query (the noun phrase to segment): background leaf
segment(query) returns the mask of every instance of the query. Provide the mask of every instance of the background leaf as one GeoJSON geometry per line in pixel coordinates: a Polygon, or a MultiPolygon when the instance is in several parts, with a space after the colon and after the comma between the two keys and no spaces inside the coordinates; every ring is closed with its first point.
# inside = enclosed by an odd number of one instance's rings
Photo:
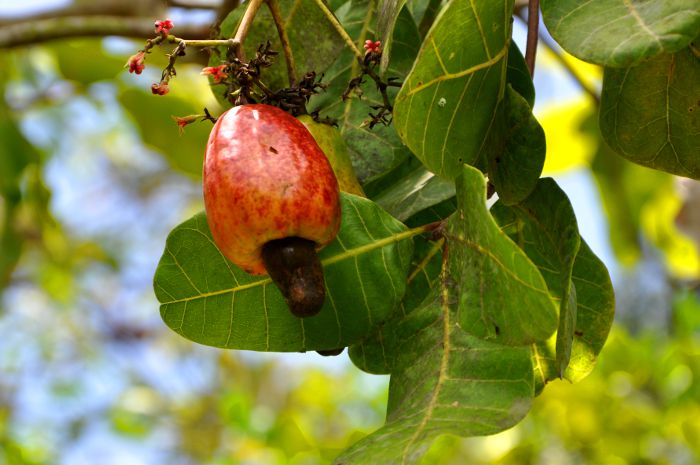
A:
{"type": "MultiPolygon", "coordinates": [[[[354,169],[360,182],[364,184],[396,167],[409,157],[410,153],[402,144],[393,126],[378,125],[370,129],[366,122],[370,119],[369,114],[375,111],[370,107],[383,104],[382,98],[373,81],[366,77],[358,92],[354,93],[344,100],[340,97],[346,90],[350,80],[359,76],[361,70],[356,58],[346,47],[336,61],[327,72],[323,81],[328,85],[326,92],[313,96],[308,106],[310,110],[320,110],[321,117],[328,117],[337,120],[340,132],[348,146],[354,169]]],[[[407,10],[402,10],[394,30],[396,41],[391,50],[391,59],[387,76],[401,79],[408,70],[418,49],[420,42],[416,26],[407,10]]],[[[351,0],[338,13],[338,19],[361,51],[365,40],[377,38],[374,28],[376,0],[351,0]]],[[[391,100],[395,97],[396,87],[391,87],[387,91],[391,100]]]]}
{"type": "MultiPolygon", "coordinates": [[[[278,1],[293,54],[298,78],[311,71],[321,75],[333,62],[341,51],[343,42],[326,17],[313,0],[297,0],[293,2],[285,1],[278,1]]],[[[268,8],[264,4],[258,12],[249,30],[244,46],[247,59],[254,57],[256,51],[260,45],[270,41],[272,50],[279,52],[276,60],[271,67],[265,69],[262,81],[274,91],[289,86],[286,64],[276,27],[268,8]]],[[[244,2],[229,14],[220,25],[219,38],[229,38],[234,35],[249,3],[244,2]]],[[[219,47],[210,59],[209,66],[217,66],[226,60],[226,47],[219,47]]],[[[212,90],[221,104],[226,107],[232,106],[224,96],[226,88],[222,85],[212,85],[212,90]]]]}
{"type": "Polygon", "coordinates": [[[119,102],[134,120],[144,142],[152,148],[160,152],[172,167],[196,179],[201,178],[204,155],[208,138],[212,127],[209,122],[200,122],[188,125],[185,131],[180,135],[176,123],[172,120],[172,116],[182,116],[202,113],[202,108],[194,101],[179,97],[177,93],[182,91],[180,86],[179,90],[169,93],[167,97],[158,97],[144,90],[133,88],[124,89],[118,96],[119,102]],[[148,106],[148,111],[144,111],[145,101],[148,106]]]}
{"type": "Polygon", "coordinates": [[[465,165],[462,176],[457,180],[458,212],[449,219],[446,234],[448,239],[450,259],[450,276],[459,288],[459,322],[463,330],[478,337],[509,345],[522,345],[544,340],[552,335],[557,325],[556,310],[544,279],[537,268],[522,250],[502,232],[486,208],[485,199],[485,179],[479,171],[465,165]]]}
{"type": "Polygon", "coordinates": [[[630,66],[662,53],[672,53],[688,45],[695,37],[700,29],[700,4],[695,0],[678,0],[668,1],[646,0],[602,0],[583,2],[576,0],[542,0],[541,5],[543,19],[548,30],[559,44],[571,54],[583,60],[606,66],[617,67],[630,66]]]}
{"type": "Polygon", "coordinates": [[[604,78],[600,114],[600,128],[605,140],[618,154],[635,163],[682,176],[700,179],[700,67],[700,59],[696,56],[688,48],[671,55],[664,54],[635,67],[623,69],[606,68],[604,78]]]}
{"type": "Polygon", "coordinates": [[[448,179],[453,179],[460,174],[462,163],[475,164],[495,114],[496,105],[503,93],[510,36],[512,1],[468,2],[452,0],[444,8],[425,39],[414,66],[396,98],[394,109],[394,123],[402,140],[428,169],[448,179]]]}
{"type": "MultiPolygon", "coordinates": [[[[379,0],[377,16],[377,37],[382,43],[382,55],[380,65],[380,73],[384,73],[388,68],[393,40],[393,34],[395,25],[400,13],[407,0],[379,0]]],[[[408,17],[412,17],[407,9],[408,17]]]]}
{"type": "Polygon", "coordinates": [[[253,276],[242,271],[223,257],[214,244],[207,226],[205,215],[201,213],[174,229],[167,240],[165,252],[158,266],[154,280],[156,295],[161,303],[161,315],[168,326],[185,337],[201,344],[227,348],[267,351],[297,351],[331,349],[347,346],[366,336],[372,327],[388,317],[402,299],[412,250],[411,237],[421,232],[407,229],[369,200],[342,193],[342,225],[336,240],[321,251],[327,290],[326,302],[318,316],[302,319],[292,316],[278,290],[267,277],[253,276]]]}

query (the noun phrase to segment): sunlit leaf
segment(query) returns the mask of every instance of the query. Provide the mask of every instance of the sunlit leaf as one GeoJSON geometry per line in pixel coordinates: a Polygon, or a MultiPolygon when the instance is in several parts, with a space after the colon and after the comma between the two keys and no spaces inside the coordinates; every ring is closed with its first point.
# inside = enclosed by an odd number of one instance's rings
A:
{"type": "Polygon", "coordinates": [[[600,115],[600,127],[604,138],[611,148],[630,161],[656,169],[691,178],[700,179],[700,132],[699,128],[700,100],[700,59],[687,48],[679,53],[662,55],[632,68],[620,69],[605,69],[600,115]]]}
{"type": "Polygon", "coordinates": [[[394,123],[401,138],[416,156],[432,171],[448,179],[453,179],[459,175],[462,163],[475,164],[480,156],[482,147],[495,113],[496,106],[503,93],[509,45],[512,1],[494,1],[477,3],[452,0],[444,8],[425,39],[414,66],[396,98],[394,113],[394,123]]]}
{"type": "Polygon", "coordinates": [[[696,37],[700,26],[700,6],[696,0],[677,0],[669,1],[647,0],[602,0],[582,2],[578,0],[542,0],[541,5],[543,18],[548,30],[561,46],[573,55],[583,60],[607,66],[618,67],[630,66],[658,54],[675,52],[687,45],[696,37]]]}
{"type": "Polygon", "coordinates": [[[173,230],[167,241],[165,251],[155,275],[155,292],[161,303],[161,314],[165,322],[175,331],[196,342],[219,347],[266,351],[298,351],[328,349],[347,346],[366,336],[372,327],[388,317],[403,297],[412,248],[411,239],[421,230],[409,230],[369,200],[342,193],[342,226],[337,238],[320,253],[324,268],[327,290],[326,302],[319,315],[303,319],[292,316],[278,290],[267,277],[253,276],[242,271],[223,257],[213,242],[203,212],[173,230]]]}

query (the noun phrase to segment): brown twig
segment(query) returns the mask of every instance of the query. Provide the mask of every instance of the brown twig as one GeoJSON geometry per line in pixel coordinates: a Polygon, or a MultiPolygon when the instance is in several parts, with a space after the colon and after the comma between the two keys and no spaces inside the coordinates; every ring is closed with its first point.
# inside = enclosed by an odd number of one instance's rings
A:
{"type": "Polygon", "coordinates": [[[539,0],[529,0],[528,8],[527,29],[528,27],[525,60],[530,72],[531,77],[534,77],[536,55],[539,35],[539,0]]]}
{"type": "Polygon", "coordinates": [[[239,26],[233,38],[233,44],[237,58],[241,61],[246,61],[243,46],[244,41],[247,36],[250,27],[256,15],[264,0],[250,0],[250,1],[239,26]]]}
{"type": "MultiPolygon", "coordinates": [[[[151,38],[154,34],[153,22],[140,18],[117,16],[68,16],[7,24],[0,28],[0,48],[9,48],[38,43],[64,38],[117,36],[137,38],[151,38]]],[[[177,35],[184,39],[208,37],[209,26],[195,25],[177,25],[177,35]]]]}
{"type": "Polygon", "coordinates": [[[278,32],[284,55],[287,69],[289,84],[290,87],[295,87],[297,83],[296,71],[296,67],[291,46],[280,8],[277,0],[265,0],[269,9],[278,32]]]}

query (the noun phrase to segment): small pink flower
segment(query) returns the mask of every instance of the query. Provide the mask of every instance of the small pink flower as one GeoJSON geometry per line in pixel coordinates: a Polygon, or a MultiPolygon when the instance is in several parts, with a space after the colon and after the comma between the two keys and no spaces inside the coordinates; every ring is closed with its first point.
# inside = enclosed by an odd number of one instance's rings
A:
{"type": "Polygon", "coordinates": [[[130,73],[141,74],[141,73],[145,67],[144,61],[145,57],[145,51],[139,51],[138,53],[130,57],[126,65],[130,73]]]}
{"type": "Polygon", "coordinates": [[[369,39],[365,41],[364,47],[367,52],[372,53],[381,53],[381,41],[377,40],[378,41],[373,41],[369,39]]]}
{"type": "Polygon", "coordinates": [[[200,74],[205,75],[211,75],[215,83],[219,83],[229,75],[225,72],[227,65],[226,64],[215,67],[207,67],[203,68],[200,74]]]}
{"type": "Polygon", "coordinates": [[[162,82],[162,81],[159,83],[153,83],[151,87],[151,90],[154,95],[164,95],[168,93],[169,91],[169,87],[167,82],[162,82]]]}
{"type": "Polygon", "coordinates": [[[170,19],[166,19],[164,20],[159,20],[155,21],[155,32],[167,35],[172,28],[174,27],[173,23],[170,19]]]}

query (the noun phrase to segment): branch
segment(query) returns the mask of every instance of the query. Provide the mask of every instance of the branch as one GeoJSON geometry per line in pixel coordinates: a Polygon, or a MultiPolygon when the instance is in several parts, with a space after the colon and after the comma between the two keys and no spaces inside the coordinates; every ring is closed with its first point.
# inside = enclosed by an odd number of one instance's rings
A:
{"type": "Polygon", "coordinates": [[[242,19],[234,36],[233,41],[237,58],[244,63],[245,60],[245,55],[243,45],[248,33],[248,31],[256,15],[264,0],[250,0],[242,19]]]}
{"type": "Polygon", "coordinates": [[[296,67],[292,49],[279,5],[278,0],[265,0],[268,6],[276,26],[284,54],[287,69],[289,84],[290,87],[295,87],[297,83],[296,72],[296,67]]]}
{"type": "Polygon", "coordinates": [[[527,65],[530,72],[531,77],[534,77],[535,63],[539,33],[539,0],[529,0],[528,7],[527,32],[527,37],[525,59],[527,65]]]}
{"type": "MultiPolygon", "coordinates": [[[[93,37],[118,36],[147,39],[154,36],[153,21],[147,21],[141,17],[137,18],[116,16],[74,16],[26,21],[6,25],[0,28],[0,48],[9,48],[43,42],[58,39],[76,37],[93,37]]],[[[209,33],[209,27],[200,25],[177,25],[178,36],[186,39],[208,37],[209,33]]]]}

